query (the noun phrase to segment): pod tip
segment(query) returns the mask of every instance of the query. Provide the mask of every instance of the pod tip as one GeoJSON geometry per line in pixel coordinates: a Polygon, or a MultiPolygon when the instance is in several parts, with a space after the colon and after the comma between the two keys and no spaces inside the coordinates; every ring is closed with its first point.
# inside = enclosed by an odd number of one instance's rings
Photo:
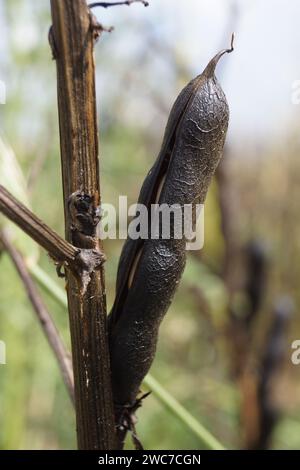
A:
{"type": "Polygon", "coordinates": [[[234,45],[235,33],[233,32],[231,36],[231,40],[230,47],[229,49],[225,49],[221,51],[213,57],[213,58],[208,64],[203,73],[205,75],[208,77],[212,77],[214,74],[216,66],[218,62],[223,55],[227,53],[231,53],[234,49],[234,45]]]}
{"type": "Polygon", "coordinates": [[[230,49],[227,50],[228,53],[230,53],[234,51],[234,44],[235,36],[235,32],[232,32],[231,39],[231,44],[230,49]]]}

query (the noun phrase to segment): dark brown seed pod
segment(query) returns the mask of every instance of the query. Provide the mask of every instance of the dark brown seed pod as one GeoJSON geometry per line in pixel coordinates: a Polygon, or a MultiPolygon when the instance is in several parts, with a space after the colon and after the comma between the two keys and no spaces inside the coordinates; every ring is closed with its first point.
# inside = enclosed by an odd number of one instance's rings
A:
{"type": "MultiPolygon", "coordinates": [[[[170,304],[184,269],[186,258],[186,239],[168,239],[127,239],[120,258],[116,286],[117,293],[113,308],[109,317],[110,343],[114,400],[118,410],[135,406],[136,398],[142,381],[151,366],[155,353],[159,326],[170,304]]],[[[191,81],[181,92],[172,108],[167,125],[161,150],[153,167],[147,175],[141,190],[138,203],[146,205],[148,209],[154,203],[173,205],[204,203],[210,182],[221,157],[228,125],[229,111],[226,98],[215,76],[215,68],[221,56],[233,50],[232,43],[231,48],[220,52],[210,61],[203,73],[191,81]]]]}

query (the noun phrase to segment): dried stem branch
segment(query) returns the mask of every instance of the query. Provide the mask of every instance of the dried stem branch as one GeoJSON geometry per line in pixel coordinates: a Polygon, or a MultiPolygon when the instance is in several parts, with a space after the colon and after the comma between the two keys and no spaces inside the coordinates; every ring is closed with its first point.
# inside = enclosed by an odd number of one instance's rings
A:
{"type": "MultiPolygon", "coordinates": [[[[95,75],[93,53],[95,26],[92,16],[85,0],[51,0],[51,9],[53,25],[50,32],[51,45],[56,59],[58,99],[65,219],[66,239],[76,247],[101,252],[100,241],[96,235],[97,216],[100,198],[97,123],[95,91],[95,75]]],[[[106,301],[103,268],[91,271],[88,286],[83,292],[79,289],[76,277],[71,271],[67,272],[67,288],[72,348],[75,389],[75,399],[78,445],[80,449],[108,450],[118,448],[115,428],[106,319],[106,301]]]]}
{"type": "Polygon", "coordinates": [[[0,211],[9,219],[17,225],[49,253],[53,259],[59,262],[65,262],[72,266],[75,262],[80,250],[66,241],[50,228],[29,210],[1,185],[0,186],[0,211]]]}
{"type": "Polygon", "coordinates": [[[141,3],[146,7],[150,6],[149,5],[149,2],[144,0],[123,0],[125,1],[109,2],[95,2],[88,5],[90,7],[88,8],[100,7],[107,8],[115,6],[125,5],[129,6],[134,3],[141,3]]]}
{"type": "Polygon", "coordinates": [[[280,411],[274,399],[274,387],[282,369],[287,348],[287,337],[288,329],[294,310],[294,305],[291,298],[286,296],[278,299],[273,308],[272,317],[269,331],[266,332],[263,351],[260,360],[260,373],[256,375],[256,388],[257,386],[256,399],[257,421],[254,427],[254,433],[249,433],[249,427],[245,426],[246,436],[246,449],[251,450],[264,450],[268,449],[271,441],[272,433],[280,416],[280,411]]]}
{"type": "Polygon", "coordinates": [[[3,229],[0,234],[0,238],[3,246],[9,255],[15,266],[23,283],[30,301],[52,350],[56,358],[65,384],[73,403],[74,401],[74,386],[72,365],[70,355],[66,349],[57,329],[29,273],[25,262],[22,256],[12,244],[8,235],[3,229]]]}

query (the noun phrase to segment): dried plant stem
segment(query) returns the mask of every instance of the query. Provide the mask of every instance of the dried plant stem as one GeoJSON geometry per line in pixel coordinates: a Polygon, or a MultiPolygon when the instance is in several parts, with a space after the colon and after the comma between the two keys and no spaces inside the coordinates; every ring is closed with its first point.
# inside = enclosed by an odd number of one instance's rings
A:
{"type": "MultiPolygon", "coordinates": [[[[76,202],[79,193],[89,205],[89,214],[95,214],[100,202],[97,120],[95,90],[95,74],[93,54],[95,27],[92,16],[85,0],[51,0],[52,26],[50,33],[50,41],[57,68],[57,85],[64,203],[66,239],[78,248],[83,249],[88,248],[96,252],[101,253],[100,241],[97,237],[95,221],[85,216],[79,224],[76,202]],[[72,200],[72,212],[70,208],[70,196],[72,200]]],[[[78,447],[83,450],[110,450],[118,447],[115,429],[106,318],[106,301],[103,268],[90,272],[89,282],[84,292],[78,289],[78,280],[72,271],[67,271],[67,289],[73,359],[78,447]]]]}

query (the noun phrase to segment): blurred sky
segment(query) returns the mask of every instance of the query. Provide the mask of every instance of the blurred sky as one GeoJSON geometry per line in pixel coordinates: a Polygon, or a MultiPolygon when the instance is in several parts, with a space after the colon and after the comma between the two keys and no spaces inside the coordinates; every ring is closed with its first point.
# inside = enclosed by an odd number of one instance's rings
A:
{"type": "MultiPolygon", "coordinates": [[[[114,25],[116,30],[111,36],[107,35],[103,40],[105,44],[112,42],[111,61],[118,61],[121,67],[131,68],[131,56],[146,45],[142,30],[144,24],[152,30],[162,47],[166,44],[176,49],[177,55],[181,55],[193,75],[201,72],[209,59],[221,48],[229,46],[231,30],[236,31],[235,52],[223,59],[217,72],[230,104],[231,113],[230,130],[231,140],[248,138],[252,140],[260,138],[283,139],[297,120],[300,108],[291,102],[292,85],[295,80],[300,79],[300,30],[299,26],[300,8],[300,0],[183,0],[150,0],[150,7],[146,8],[137,4],[130,7],[118,7],[105,10],[101,8],[94,11],[105,25],[114,25]],[[139,34],[131,32],[132,26],[141,28],[139,34]]],[[[14,35],[14,42],[22,49],[30,48],[40,39],[33,11],[29,7],[37,2],[26,0],[22,3],[28,4],[27,16],[20,16],[14,35]]],[[[0,29],[1,33],[0,50],[0,78],[5,80],[6,65],[9,60],[6,53],[7,39],[3,13],[3,4],[8,0],[0,0],[0,29]]],[[[98,72],[102,77],[99,82],[101,96],[114,91],[110,87],[111,77],[102,71],[110,66],[107,62],[97,63],[98,72]]],[[[169,76],[153,62],[152,76],[152,86],[160,89],[163,82],[168,87],[169,76]]],[[[141,66],[132,73],[143,78],[150,72],[141,66]]],[[[178,90],[172,89],[166,99],[170,108],[178,90]]],[[[132,116],[139,111],[131,95],[129,110],[132,116]]],[[[48,0],[38,0],[47,9],[49,4],[48,0]]],[[[147,124],[147,109],[143,115],[147,124]]],[[[11,83],[7,82],[8,96],[11,83]]],[[[39,77],[35,77],[38,84],[39,77]]]]}
{"type": "MultiPolygon", "coordinates": [[[[161,39],[175,44],[195,74],[200,73],[210,57],[214,55],[219,48],[228,47],[230,42],[230,34],[233,29],[236,33],[235,53],[224,58],[217,71],[229,101],[231,110],[230,136],[234,139],[234,135],[244,135],[252,140],[253,136],[267,137],[284,135],[289,131],[291,119],[300,112],[300,108],[291,103],[292,83],[300,77],[300,30],[299,26],[300,10],[300,0],[235,0],[152,0],[148,12],[136,5],[130,12],[123,12],[124,15],[134,16],[136,22],[143,21],[146,15],[151,16],[152,25],[160,30],[161,39]]],[[[112,10],[105,12],[97,12],[99,18],[118,27],[120,13],[112,10]]],[[[126,38],[122,37],[123,46],[126,50],[126,38]]],[[[159,77],[157,81],[158,86],[163,77],[159,77]]]]}

